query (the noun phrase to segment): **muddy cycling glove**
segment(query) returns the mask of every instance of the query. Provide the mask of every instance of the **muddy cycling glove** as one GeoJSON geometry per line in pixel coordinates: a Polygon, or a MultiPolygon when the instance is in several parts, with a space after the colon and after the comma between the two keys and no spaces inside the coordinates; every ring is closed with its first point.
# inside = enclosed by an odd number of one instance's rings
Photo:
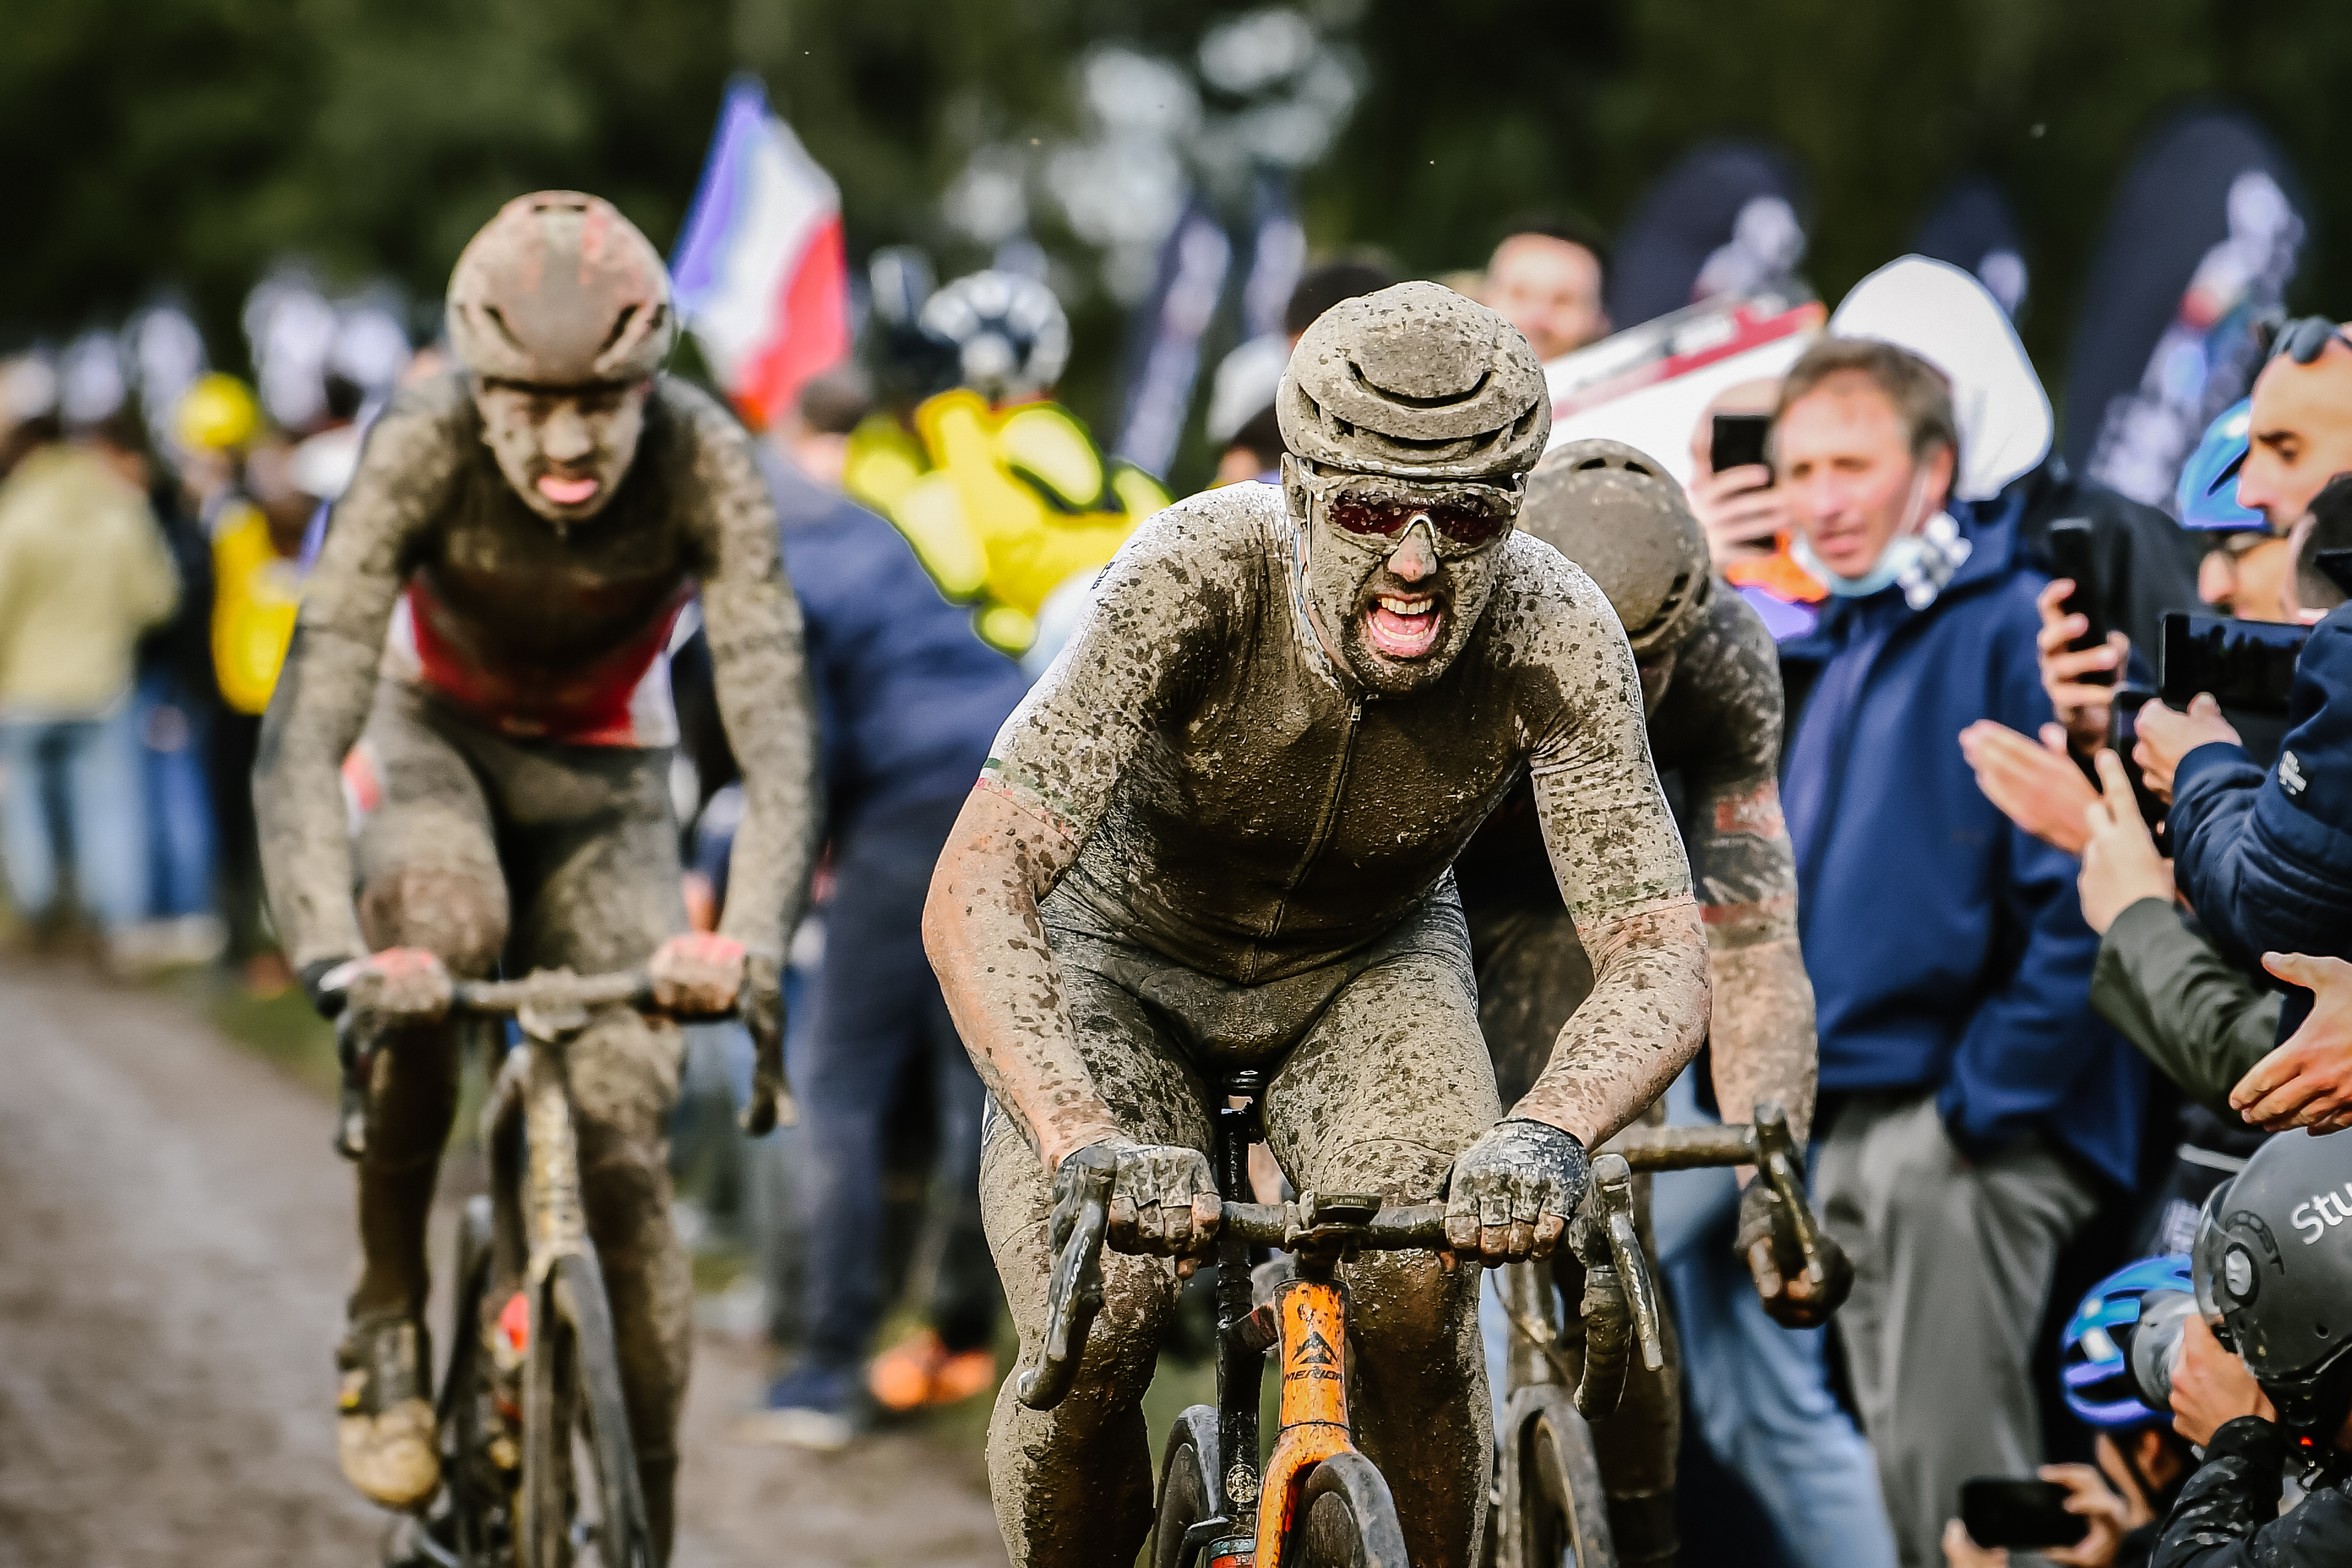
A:
{"type": "Polygon", "coordinates": [[[1203,1252],[1218,1227],[1222,1204],[1206,1155],[1186,1146],[1147,1145],[1121,1140],[1104,1140],[1079,1149],[1065,1158],[1055,1173],[1053,1236],[1056,1249],[1075,1222],[1082,1172],[1110,1171],[1111,1186],[1107,1238],[1114,1251],[1181,1257],[1203,1252]]]}
{"type": "Polygon", "coordinates": [[[1447,1179],[1445,1227],[1449,1247],[1455,1255],[1492,1265],[1549,1255],[1580,1203],[1588,1184],[1590,1162],[1584,1146],[1574,1135],[1538,1121],[1514,1118],[1496,1124],[1456,1158],[1447,1179]]]}

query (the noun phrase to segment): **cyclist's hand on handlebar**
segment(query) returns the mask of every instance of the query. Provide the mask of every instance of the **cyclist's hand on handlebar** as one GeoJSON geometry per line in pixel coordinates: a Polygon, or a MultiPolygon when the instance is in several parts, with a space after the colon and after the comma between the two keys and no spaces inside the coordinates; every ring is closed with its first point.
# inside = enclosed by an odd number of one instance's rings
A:
{"type": "Polygon", "coordinates": [[[454,982],[438,956],[423,948],[395,947],[336,966],[320,976],[313,990],[314,1002],[325,1012],[331,997],[339,1009],[344,999],[377,1024],[397,1026],[436,1022],[447,1015],[454,998],[454,982]]]}
{"type": "Polygon", "coordinates": [[[667,939],[646,965],[655,1004],[665,1011],[688,1016],[722,1015],[736,1005],[745,976],[746,951],[740,942],[711,932],[688,932],[667,939]]]}
{"type": "Polygon", "coordinates": [[[1735,1250],[1749,1269],[1766,1313],[1783,1328],[1809,1328],[1823,1325],[1849,1294],[1854,1273],[1850,1260],[1826,1230],[1815,1226],[1816,1246],[1826,1278],[1817,1288],[1807,1272],[1796,1235],[1780,1198],[1760,1173],[1742,1194],[1735,1250]]]}
{"type": "Polygon", "coordinates": [[[1591,1164],[1585,1148],[1574,1135],[1538,1121],[1513,1119],[1499,1122],[1456,1157],[1447,1180],[1445,1228],[1450,1256],[1493,1266],[1549,1255],[1585,1194],[1591,1164]]]}
{"type": "Polygon", "coordinates": [[[1064,1159],[1055,1173],[1053,1238],[1057,1250],[1076,1220],[1082,1170],[1112,1172],[1107,1241],[1113,1250],[1179,1258],[1183,1273],[1215,1236],[1223,1207],[1207,1157],[1199,1150],[1182,1146],[1140,1144],[1121,1140],[1105,1140],[1080,1148],[1064,1159]]]}

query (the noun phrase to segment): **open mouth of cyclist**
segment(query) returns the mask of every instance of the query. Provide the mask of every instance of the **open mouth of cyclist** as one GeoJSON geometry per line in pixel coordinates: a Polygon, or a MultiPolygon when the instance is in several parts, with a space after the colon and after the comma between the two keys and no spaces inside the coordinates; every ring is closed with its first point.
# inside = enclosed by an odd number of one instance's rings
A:
{"type": "Polygon", "coordinates": [[[1438,644],[1445,614],[1444,603],[1437,594],[1427,591],[1401,592],[1375,591],[1362,612],[1366,638],[1374,652],[1392,659],[1415,659],[1427,656],[1438,644]]]}

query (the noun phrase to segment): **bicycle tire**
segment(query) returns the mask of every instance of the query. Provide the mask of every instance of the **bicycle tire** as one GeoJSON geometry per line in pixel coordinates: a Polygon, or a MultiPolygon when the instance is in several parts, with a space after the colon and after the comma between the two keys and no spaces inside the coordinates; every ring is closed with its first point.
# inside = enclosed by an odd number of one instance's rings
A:
{"type": "Polygon", "coordinates": [[[478,1194],[465,1205],[458,1231],[457,1287],[454,1290],[449,1340],[450,1357],[436,1405],[436,1426],[444,1436],[444,1479],[455,1557],[466,1568],[491,1563],[497,1546],[498,1519],[509,1505],[488,1452],[489,1434],[483,1426],[488,1399],[483,1364],[483,1310],[492,1272],[493,1225],[491,1200],[478,1194]]]}
{"type": "Polygon", "coordinates": [[[1391,1489],[1376,1466],[1363,1455],[1349,1450],[1318,1462],[1307,1479],[1284,1561],[1307,1568],[1410,1568],[1391,1489]]]}
{"type": "Polygon", "coordinates": [[[1194,1524],[1224,1512],[1216,1408],[1198,1404],[1182,1411],[1171,1431],[1160,1467],[1150,1561],[1153,1568],[1195,1568],[1181,1561],[1184,1533],[1194,1524]]]}
{"type": "Polygon", "coordinates": [[[534,1297],[533,1334],[525,1371],[522,1518],[519,1531],[520,1568],[570,1568],[577,1539],[593,1539],[600,1568],[657,1568],[622,1390],[609,1306],[593,1249],[561,1257],[534,1297]],[[584,1509],[572,1451],[575,1434],[587,1450],[595,1490],[595,1509],[584,1509]]]}
{"type": "Polygon", "coordinates": [[[1502,1504],[1497,1512],[1501,1535],[1496,1568],[1617,1568],[1617,1559],[1608,1524],[1607,1500],[1589,1426],[1566,1391],[1556,1384],[1536,1384],[1515,1391],[1507,1405],[1502,1504]]]}

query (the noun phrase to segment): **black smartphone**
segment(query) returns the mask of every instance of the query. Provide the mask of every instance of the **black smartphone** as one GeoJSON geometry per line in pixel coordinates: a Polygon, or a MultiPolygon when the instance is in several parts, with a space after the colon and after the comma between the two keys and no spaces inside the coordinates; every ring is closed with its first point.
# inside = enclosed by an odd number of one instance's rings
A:
{"type": "Polygon", "coordinates": [[[1760,414],[1717,414],[1713,416],[1709,461],[1712,471],[1719,474],[1735,468],[1765,464],[1767,441],[1772,417],[1760,414]]]}
{"type": "Polygon", "coordinates": [[[1960,1489],[1960,1518],[1969,1536],[1981,1547],[2001,1549],[2033,1549],[2073,1545],[2083,1540],[2090,1530],[2088,1518],[2067,1512],[2063,1505],[2070,1493],[2064,1486],[2035,1479],[1979,1478],[1965,1481],[1960,1489]]]}
{"type": "MultiPolygon", "coordinates": [[[[2108,633],[2098,595],[2093,527],[2089,521],[2064,520],[2052,525],[2047,538],[2054,576],[2070,579],[2074,586],[2060,606],[2062,613],[2084,616],[2086,630],[2069,644],[2071,650],[2081,651],[2105,645],[2108,633]]],[[[2078,678],[2084,684],[2112,685],[2115,679],[2114,671],[2091,671],[2078,678]]]]}
{"type": "Polygon", "coordinates": [[[2168,805],[2150,789],[2132,755],[2137,742],[2137,718],[2141,708],[2157,695],[2151,688],[2128,680],[2116,687],[2111,702],[2107,745],[2116,752],[2128,776],[2142,819],[2153,834],[2160,834],[2168,814],[2168,805]]]}
{"type": "Polygon", "coordinates": [[[2163,614],[2158,690],[2167,705],[2181,710],[2200,692],[2210,693],[2224,710],[2283,717],[2287,713],[2296,661],[2311,630],[2308,626],[2171,612],[2163,614]]]}

